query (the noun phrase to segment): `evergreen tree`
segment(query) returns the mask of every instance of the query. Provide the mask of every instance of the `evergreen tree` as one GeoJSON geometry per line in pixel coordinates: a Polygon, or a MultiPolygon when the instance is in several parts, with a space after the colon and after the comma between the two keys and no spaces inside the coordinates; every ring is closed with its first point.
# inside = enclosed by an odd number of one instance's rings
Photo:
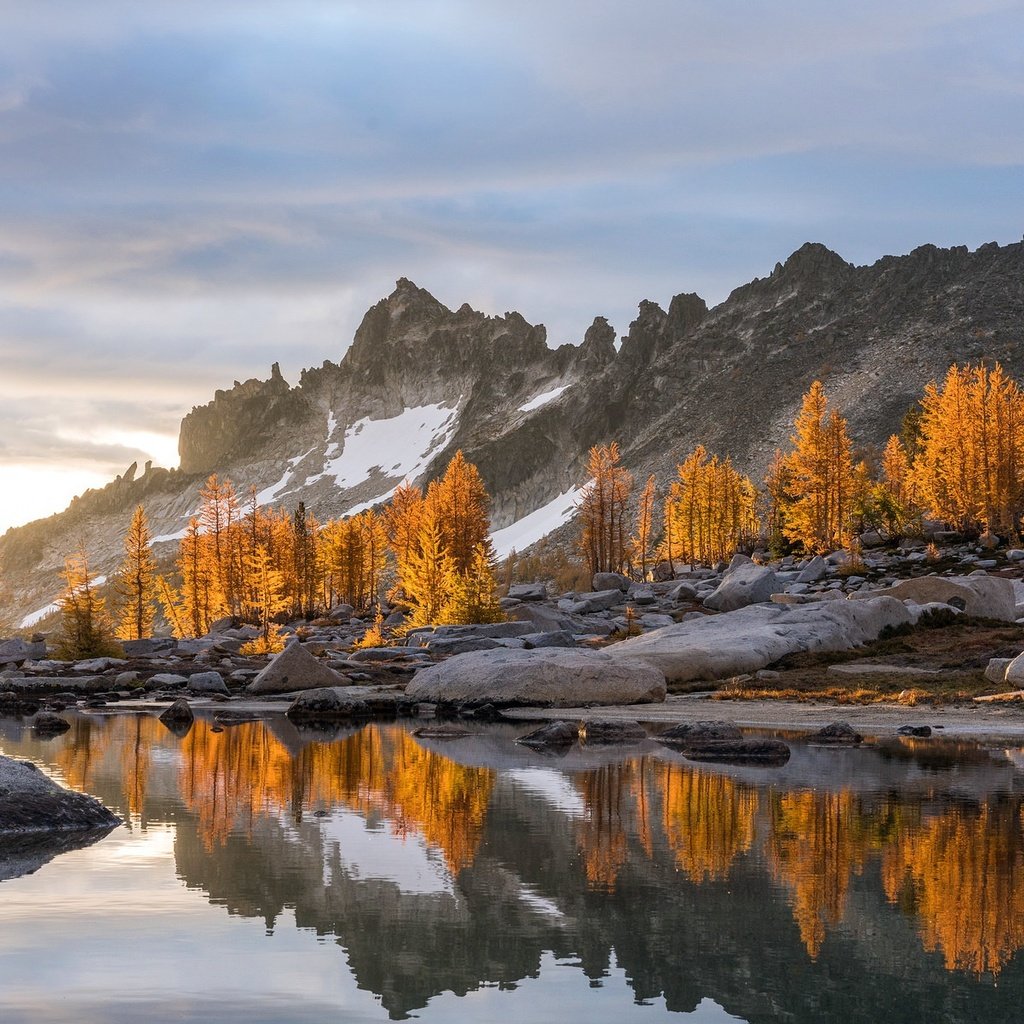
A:
{"type": "Polygon", "coordinates": [[[56,648],[59,657],[70,660],[119,655],[124,654],[113,640],[113,626],[106,612],[105,599],[98,593],[96,579],[90,571],[87,554],[84,549],[65,559],[63,575],[66,584],[57,602],[60,618],[60,632],[56,648]]]}
{"type": "Polygon", "coordinates": [[[487,623],[505,621],[505,616],[499,603],[493,559],[486,544],[477,544],[470,566],[465,572],[452,572],[449,582],[449,593],[440,614],[440,621],[447,624],[487,623]]]}
{"type": "Polygon", "coordinates": [[[119,638],[129,640],[151,636],[156,612],[155,602],[156,592],[156,562],[150,550],[150,538],[147,519],[143,506],[137,505],[124,540],[124,557],[115,582],[115,588],[122,602],[118,632],[119,638]]]}
{"type": "Polygon", "coordinates": [[[786,510],[785,534],[788,539],[801,542],[807,551],[823,551],[845,544],[849,536],[855,491],[851,443],[847,433],[845,419],[833,411],[829,414],[823,384],[816,380],[803,398],[801,410],[794,423],[795,433],[791,440],[793,448],[787,459],[793,498],[786,510]]]}
{"type": "Polygon", "coordinates": [[[260,628],[260,636],[245,646],[245,654],[266,654],[282,650],[284,645],[275,617],[288,608],[291,601],[284,591],[284,576],[273,564],[270,553],[265,545],[259,544],[248,560],[248,570],[252,585],[250,602],[245,610],[247,617],[260,628]]]}
{"type": "Polygon", "coordinates": [[[654,512],[656,497],[656,479],[654,474],[650,474],[641,494],[637,510],[634,533],[630,540],[630,544],[633,560],[639,562],[640,580],[646,580],[648,575],[649,561],[652,548],[654,520],[654,512]]]}
{"type": "Polygon", "coordinates": [[[613,442],[607,446],[595,446],[590,449],[587,467],[589,480],[579,501],[581,528],[579,546],[591,572],[622,572],[627,554],[627,508],[633,483],[632,474],[619,465],[620,453],[617,443],[613,442]]]}

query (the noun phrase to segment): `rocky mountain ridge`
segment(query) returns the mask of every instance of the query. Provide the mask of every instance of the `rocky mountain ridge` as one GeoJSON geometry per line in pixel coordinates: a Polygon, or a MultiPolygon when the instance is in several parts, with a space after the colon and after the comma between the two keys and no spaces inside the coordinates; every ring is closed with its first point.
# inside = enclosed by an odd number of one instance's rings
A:
{"type": "Polygon", "coordinates": [[[492,524],[519,547],[566,520],[590,445],[618,440],[625,463],[638,477],[655,470],[667,480],[675,463],[699,442],[758,476],[775,448],[786,443],[801,396],[813,379],[822,378],[831,401],[849,417],[852,435],[863,445],[882,445],[930,379],[942,376],[952,361],[998,358],[1015,377],[1024,378],[1024,243],[943,249],[930,245],[856,267],[822,245],[808,242],[766,276],[739,287],[712,309],[698,295],[680,293],[665,308],[645,299],[616,351],[616,330],[597,316],[579,346],[548,347],[545,329],[514,312],[493,317],[464,305],[454,312],[406,278],[367,312],[342,360],[303,371],[297,386],[288,385],[275,364],[269,379],[238,382],[183,418],[177,470],[132,467],[105,488],[85,493],[60,514],[10,531],[0,539],[0,573],[16,623],[51,600],[63,556],[84,539],[99,572],[110,572],[119,558],[121,537],[134,505],[142,501],[162,545],[176,540],[196,506],[198,486],[210,471],[231,478],[240,492],[254,486],[262,504],[306,505],[322,517],[343,515],[384,500],[404,477],[423,482],[440,472],[458,447],[478,466],[493,497],[492,524]],[[516,528],[532,512],[538,526],[516,528]]]}

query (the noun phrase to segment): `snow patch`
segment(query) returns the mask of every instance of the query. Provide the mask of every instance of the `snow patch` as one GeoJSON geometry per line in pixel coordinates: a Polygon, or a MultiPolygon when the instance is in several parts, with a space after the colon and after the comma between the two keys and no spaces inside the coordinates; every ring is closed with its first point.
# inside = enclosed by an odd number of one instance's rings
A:
{"type": "Polygon", "coordinates": [[[519,407],[519,412],[530,412],[554,400],[572,385],[568,384],[556,388],[538,395],[519,407]]]}
{"type": "Polygon", "coordinates": [[[288,466],[280,480],[257,493],[256,498],[256,503],[261,506],[269,503],[275,499],[286,496],[289,492],[284,490],[293,475],[295,467],[307,458],[318,447],[315,445],[303,453],[287,460],[288,466]]]}
{"type": "Polygon", "coordinates": [[[393,494],[393,490],[389,490],[382,495],[355,505],[342,513],[342,518],[348,518],[382,503],[390,500],[393,494]]]}
{"type": "Polygon", "coordinates": [[[378,879],[394,882],[403,893],[412,894],[454,893],[453,882],[439,851],[431,849],[422,837],[400,832],[388,821],[376,829],[370,829],[361,815],[345,810],[337,810],[320,820],[322,836],[331,844],[337,844],[341,860],[350,874],[357,879],[378,879]]]}
{"type": "Polygon", "coordinates": [[[18,628],[23,629],[29,628],[35,625],[43,619],[59,610],[59,604],[54,602],[27,615],[20,621],[18,628]]]}
{"type": "Polygon", "coordinates": [[[563,773],[551,769],[523,768],[511,770],[505,773],[515,786],[529,793],[543,798],[552,806],[573,818],[583,818],[586,814],[586,806],[582,797],[563,773]]]}
{"type": "Polygon", "coordinates": [[[174,534],[161,535],[151,538],[150,542],[150,546],[160,543],[175,541],[181,541],[186,535],[188,531],[186,527],[174,534]]]}
{"type": "Polygon", "coordinates": [[[583,487],[573,488],[559,495],[550,502],[507,527],[492,533],[491,537],[497,558],[505,558],[512,550],[520,552],[570,520],[576,511],[578,501],[585,491],[588,484],[583,487]]]}
{"type": "Polygon", "coordinates": [[[311,483],[325,476],[333,477],[339,488],[348,488],[364,481],[377,469],[387,477],[406,477],[413,479],[424,469],[432,456],[447,445],[455,430],[458,418],[458,407],[448,408],[439,403],[432,405],[410,408],[390,419],[374,420],[367,417],[356,422],[346,430],[341,455],[325,462],[323,473],[306,481],[311,483]]]}

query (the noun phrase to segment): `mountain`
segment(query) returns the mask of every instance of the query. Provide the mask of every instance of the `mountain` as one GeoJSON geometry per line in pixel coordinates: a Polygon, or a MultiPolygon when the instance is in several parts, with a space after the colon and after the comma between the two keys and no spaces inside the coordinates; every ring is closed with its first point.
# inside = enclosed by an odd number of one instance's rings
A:
{"type": "Polygon", "coordinates": [[[183,418],[179,439],[180,469],[130,468],[109,485],[76,498],[65,512],[7,532],[0,540],[0,579],[12,594],[16,621],[50,601],[63,557],[83,539],[99,572],[109,572],[120,558],[120,541],[134,505],[143,502],[160,545],[178,539],[196,505],[199,484],[212,471],[231,479],[240,493],[254,485],[263,504],[305,504],[321,518],[349,513],[384,500],[404,477],[423,482],[438,474],[459,447],[478,466],[493,497],[492,520],[502,547],[521,547],[568,519],[590,446],[618,440],[625,464],[640,478],[652,470],[667,479],[675,463],[699,442],[759,477],[776,447],[785,445],[802,395],[814,378],[823,379],[831,402],[848,417],[852,436],[862,445],[883,445],[930,379],[943,376],[951,362],[996,358],[1017,378],[1024,378],[1024,243],[943,249],[927,244],[902,257],[887,256],[868,266],[853,266],[822,245],[808,242],[763,278],[743,285],[712,309],[696,294],[678,294],[665,308],[645,299],[617,349],[615,329],[597,316],[578,346],[547,347],[545,329],[514,312],[492,317],[464,305],[454,312],[406,278],[367,312],[342,360],[306,370],[292,387],[274,365],[269,379],[238,382],[183,418]]]}

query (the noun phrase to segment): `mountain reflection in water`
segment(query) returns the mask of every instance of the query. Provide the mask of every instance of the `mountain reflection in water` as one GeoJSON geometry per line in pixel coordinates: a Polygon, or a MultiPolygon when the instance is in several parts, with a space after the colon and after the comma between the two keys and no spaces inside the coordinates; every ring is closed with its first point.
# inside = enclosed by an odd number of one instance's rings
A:
{"type": "MultiPolygon", "coordinates": [[[[261,919],[271,933],[287,919],[341,945],[357,987],[374,992],[393,1019],[405,1017],[446,993],[462,995],[487,985],[511,990],[540,974],[544,963],[569,961],[597,986],[615,966],[623,970],[636,1003],[663,999],[667,1011],[688,1012],[715,1003],[745,1020],[850,1021],[1018,1020],[1024,993],[1024,780],[1002,754],[909,742],[877,750],[824,750],[797,744],[786,768],[767,770],[697,766],[652,742],[638,750],[575,749],[563,757],[546,757],[513,744],[521,728],[494,726],[459,741],[417,740],[402,725],[371,725],[332,741],[308,740],[285,720],[238,724],[216,733],[202,720],[180,740],[149,716],[76,717],[71,732],[46,742],[7,722],[0,736],[4,753],[33,758],[70,785],[93,793],[129,820],[135,834],[172,824],[174,869],[186,885],[235,916],[261,919]]],[[[524,1008],[527,990],[500,995],[515,1002],[514,1019],[546,1020],[551,1007],[524,1008]]]]}

